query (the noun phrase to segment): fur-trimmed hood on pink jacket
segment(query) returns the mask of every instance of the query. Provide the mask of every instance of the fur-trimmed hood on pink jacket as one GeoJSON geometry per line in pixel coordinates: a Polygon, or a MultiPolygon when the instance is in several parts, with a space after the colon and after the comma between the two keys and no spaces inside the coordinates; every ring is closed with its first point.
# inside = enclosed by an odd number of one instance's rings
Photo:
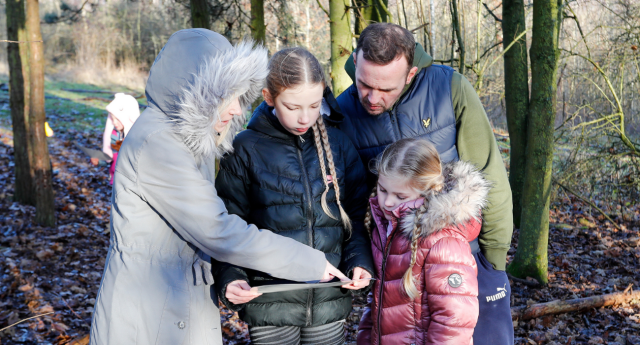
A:
{"type": "Polygon", "coordinates": [[[481,211],[486,205],[490,185],[472,164],[460,161],[443,165],[445,185],[442,191],[432,193],[425,198],[402,205],[392,212],[393,232],[387,237],[388,222],[384,217],[376,196],[370,200],[375,227],[372,231],[372,248],[377,279],[369,296],[369,305],[364,313],[359,327],[358,344],[472,344],[472,335],[478,316],[478,299],[477,267],[468,242],[478,237],[481,227],[481,211]],[[427,201],[428,207],[419,220],[417,258],[412,270],[419,296],[412,300],[404,290],[402,279],[411,262],[411,245],[417,208],[427,201]]]}
{"type": "Polygon", "coordinates": [[[137,119],[140,115],[139,105],[134,97],[123,93],[116,93],[114,99],[106,108],[110,115],[108,117],[105,125],[105,129],[103,135],[103,152],[111,157],[114,155],[111,148],[111,135],[114,128],[114,124],[111,116],[115,116],[123,125],[124,129],[124,136],[126,136],[137,119]]]}

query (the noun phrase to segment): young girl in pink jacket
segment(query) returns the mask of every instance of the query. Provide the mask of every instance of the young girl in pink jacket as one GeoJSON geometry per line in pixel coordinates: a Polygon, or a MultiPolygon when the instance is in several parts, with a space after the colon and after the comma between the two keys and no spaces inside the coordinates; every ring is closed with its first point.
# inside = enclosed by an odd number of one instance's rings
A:
{"type": "MultiPolygon", "coordinates": [[[[103,136],[103,147],[102,151],[112,159],[109,171],[110,175],[110,184],[113,184],[113,177],[115,173],[115,168],[119,149],[125,137],[137,119],[140,115],[139,105],[134,97],[123,93],[116,93],[114,99],[106,108],[108,115],[103,136]]],[[[92,163],[97,164],[98,162],[92,159],[92,163]]]]}
{"type": "Polygon", "coordinates": [[[377,185],[370,199],[370,208],[364,222],[370,231],[375,271],[377,278],[368,299],[369,303],[363,314],[359,327],[358,344],[472,344],[472,337],[478,317],[478,293],[477,268],[473,253],[479,249],[477,239],[481,226],[481,211],[485,205],[490,186],[474,166],[462,161],[442,164],[434,146],[427,141],[419,139],[402,139],[388,146],[375,163],[374,171],[378,176],[377,185]]]}

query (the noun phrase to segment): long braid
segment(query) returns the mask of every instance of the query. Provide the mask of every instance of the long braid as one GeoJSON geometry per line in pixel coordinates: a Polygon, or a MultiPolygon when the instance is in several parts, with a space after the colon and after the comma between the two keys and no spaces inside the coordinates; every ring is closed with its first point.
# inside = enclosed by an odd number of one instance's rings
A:
{"type": "Polygon", "coordinates": [[[322,208],[327,215],[333,219],[337,219],[332,213],[327,203],[326,198],[327,194],[330,189],[329,183],[326,177],[327,176],[326,169],[325,160],[325,156],[322,145],[321,140],[321,135],[320,131],[318,127],[318,122],[322,120],[322,116],[320,116],[317,122],[313,124],[312,128],[314,133],[314,138],[315,144],[317,151],[325,189],[323,193],[321,198],[321,202],[322,208]]]}
{"type": "Polygon", "coordinates": [[[420,190],[424,203],[415,211],[413,228],[411,232],[411,256],[410,265],[403,277],[403,287],[409,297],[413,299],[419,295],[414,279],[413,272],[417,259],[420,236],[423,231],[421,221],[428,209],[429,203],[433,196],[444,188],[444,179],[440,157],[435,147],[428,141],[422,139],[406,138],[397,141],[388,146],[374,163],[373,172],[381,176],[406,181],[408,185],[416,190],[420,190]]]}
{"type": "MultiPolygon", "coordinates": [[[[364,222],[365,227],[367,230],[370,236],[371,239],[372,235],[372,213],[371,206],[370,202],[367,202],[367,211],[365,215],[364,222]]],[[[373,198],[377,196],[377,186],[373,188],[372,192],[369,197],[369,199],[373,198]]]]}
{"type": "Polygon", "coordinates": [[[331,174],[337,202],[344,228],[350,233],[352,227],[351,222],[348,215],[344,210],[341,204],[340,193],[339,185],[335,168],[332,151],[330,145],[328,138],[327,132],[321,115],[317,121],[317,125],[320,133],[329,166],[330,174],[331,174]]]}
{"type": "Polygon", "coordinates": [[[417,253],[418,245],[420,234],[420,220],[425,212],[426,213],[428,206],[426,198],[425,201],[415,213],[414,225],[411,236],[411,260],[410,265],[403,277],[403,285],[406,292],[408,296],[412,299],[416,298],[419,294],[418,290],[415,283],[412,271],[417,259],[417,253]]]}

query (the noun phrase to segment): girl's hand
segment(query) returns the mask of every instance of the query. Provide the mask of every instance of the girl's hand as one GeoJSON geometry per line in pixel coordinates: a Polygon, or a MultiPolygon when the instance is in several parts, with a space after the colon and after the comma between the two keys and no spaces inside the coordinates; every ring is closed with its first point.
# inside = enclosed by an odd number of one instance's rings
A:
{"type": "MultiPolygon", "coordinates": [[[[364,279],[372,278],[371,274],[367,271],[360,267],[356,267],[353,271],[353,280],[364,279]]],[[[351,284],[341,286],[344,288],[354,290],[358,290],[363,288],[369,285],[370,280],[362,280],[360,281],[356,281],[351,283],[351,284]]]]}
{"type": "Polygon", "coordinates": [[[252,292],[251,288],[247,282],[243,280],[237,280],[228,284],[226,291],[225,296],[229,301],[235,304],[244,304],[261,295],[260,293],[252,292]]]}

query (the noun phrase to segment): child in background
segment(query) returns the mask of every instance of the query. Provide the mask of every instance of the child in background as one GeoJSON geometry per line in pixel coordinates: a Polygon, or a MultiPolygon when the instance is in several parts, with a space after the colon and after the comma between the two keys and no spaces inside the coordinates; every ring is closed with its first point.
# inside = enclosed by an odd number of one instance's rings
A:
{"type": "Polygon", "coordinates": [[[471,344],[479,313],[477,267],[473,252],[480,250],[476,240],[481,228],[481,210],[486,206],[489,184],[472,164],[460,161],[442,165],[436,148],[424,139],[402,139],[388,146],[375,163],[374,171],[378,176],[377,185],[370,197],[370,208],[365,218],[365,226],[369,229],[377,281],[375,281],[359,326],[357,345],[412,344],[471,344]]]}
{"type": "MultiPolygon", "coordinates": [[[[140,114],[139,105],[135,98],[129,95],[122,93],[116,93],[114,100],[105,108],[109,112],[103,135],[103,147],[102,151],[107,155],[112,158],[111,164],[109,169],[110,177],[110,184],[113,184],[113,179],[118,152],[124,139],[140,114]]],[[[92,163],[97,164],[93,158],[92,163]]]]}

